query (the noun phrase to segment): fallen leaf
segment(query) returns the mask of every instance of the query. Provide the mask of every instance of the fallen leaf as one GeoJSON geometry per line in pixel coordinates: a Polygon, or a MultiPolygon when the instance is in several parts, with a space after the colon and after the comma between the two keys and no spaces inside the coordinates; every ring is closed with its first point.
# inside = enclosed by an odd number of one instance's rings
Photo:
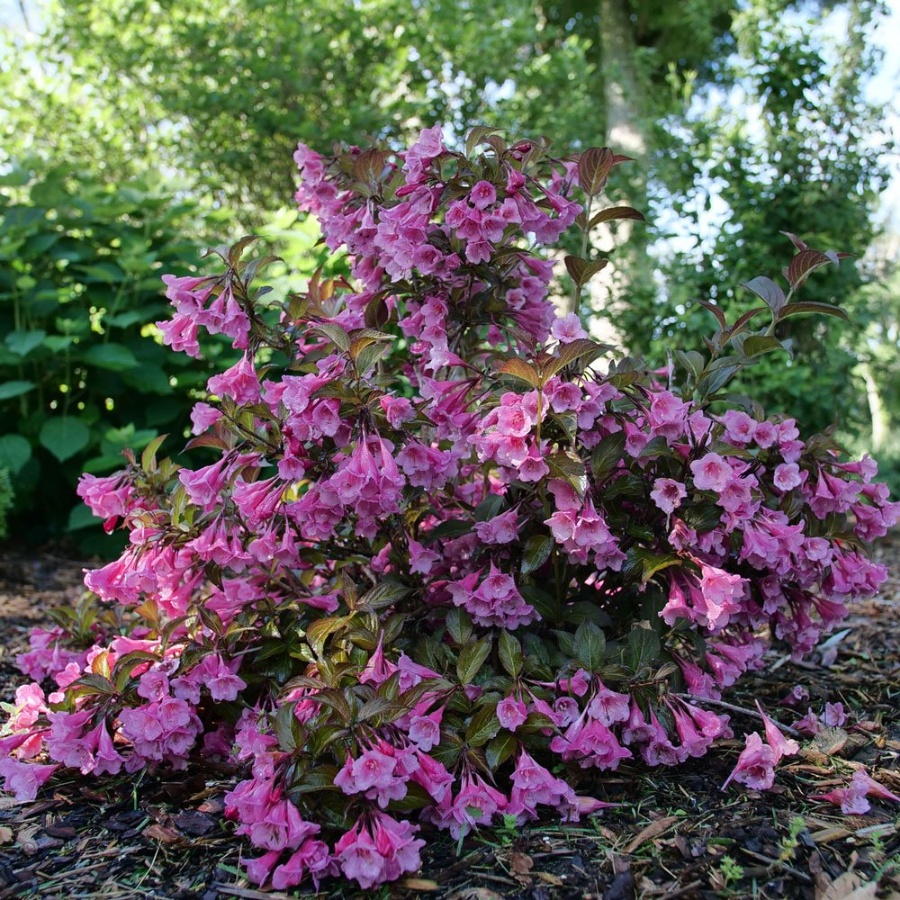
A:
{"type": "Polygon", "coordinates": [[[811,834],[811,838],[815,844],[824,844],[832,842],[836,840],[840,840],[852,834],[852,831],[841,826],[834,826],[825,828],[811,834]]]}
{"type": "Polygon", "coordinates": [[[543,872],[534,872],[534,877],[548,884],[555,886],[561,886],[565,883],[561,878],[551,873],[543,872]]]}
{"type": "Polygon", "coordinates": [[[818,751],[828,756],[836,755],[843,749],[847,742],[849,735],[844,729],[837,727],[823,727],[814,737],[809,748],[814,751],[818,751]]]}
{"type": "Polygon", "coordinates": [[[845,872],[832,882],[821,895],[817,895],[816,900],[876,900],[876,894],[878,887],[877,882],[863,882],[861,877],[853,872],[845,872]]]}
{"type": "Polygon", "coordinates": [[[0,826],[0,845],[6,844],[11,842],[13,838],[13,833],[12,829],[6,826],[0,826]]]}
{"type": "Polygon", "coordinates": [[[35,854],[39,849],[36,837],[41,829],[41,825],[32,825],[19,830],[16,836],[17,844],[21,847],[25,854],[30,856],[35,854]]]}
{"type": "Polygon", "coordinates": [[[408,878],[400,883],[400,887],[409,890],[424,892],[432,892],[440,889],[438,883],[430,879],[408,878]]]}
{"type": "Polygon", "coordinates": [[[511,872],[517,875],[526,875],[530,872],[534,865],[534,861],[529,855],[519,852],[515,852],[510,853],[509,862],[511,872]]]}
{"type": "Polygon", "coordinates": [[[448,897],[447,900],[502,900],[502,896],[489,889],[474,887],[458,891],[448,897]]]}
{"type": "Polygon", "coordinates": [[[156,823],[150,825],[141,832],[142,836],[164,843],[171,843],[181,839],[181,835],[173,829],[156,823]]]}
{"type": "Polygon", "coordinates": [[[177,814],[173,818],[173,824],[181,831],[192,836],[202,836],[207,834],[217,828],[217,820],[211,816],[201,812],[188,810],[177,814]]]}
{"type": "Polygon", "coordinates": [[[625,848],[624,852],[628,854],[632,853],[645,842],[654,838],[662,834],[672,825],[678,821],[678,816],[667,816],[652,822],[639,832],[625,848]]]}

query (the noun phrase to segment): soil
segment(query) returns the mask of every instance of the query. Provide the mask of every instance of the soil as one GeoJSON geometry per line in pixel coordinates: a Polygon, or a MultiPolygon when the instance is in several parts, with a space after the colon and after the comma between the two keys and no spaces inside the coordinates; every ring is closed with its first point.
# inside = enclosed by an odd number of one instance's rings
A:
{"type": "MultiPolygon", "coordinates": [[[[743,740],[722,743],[709,755],[671,770],[628,766],[580,785],[580,791],[619,805],[574,826],[550,822],[480,832],[459,845],[435,834],[428,843],[420,873],[379,891],[362,893],[334,879],[323,884],[319,897],[432,897],[438,900],[594,900],[702,898],[810,898],[814,900],[900,899],[900,805],[872,798],[872,809],[864,816],[844,816],[838,806],[809,798],[844,785],[860,764],[888,789],[900,794],[900,574],[900,535],[894,534],[877,546],[876,554],[895,570],[880,597],[856,604],[842,630],[824,640],[812,658],[799,664],[774,651],[763,674],[745,678],[725,699],[737,707],[752,711],[756,700],[783,723],[790,724],[811,706],[820,713],[826,702],[842,702],[848,721],[802,743],[801,753],[781,764],[774,789],[764,792],[720,788],[733,766],[743,740]],[[778,705],[797,684],[809,690],[810,702],[794,709],[778,705]]],[[[315,895],[311,890],[291,894],[259,890],[241,876],[241,854],[253,854],[222,819],[223,797],[234,777],[212,770],[188,777],[147,778],[130,784],[56,778],[35,803],[22,804],[0,795],[0,900],[7,898],[279,898],[315,895]]],[[[13,658],[26,647],[29,628],[47,622],[47,610],[79,598],[82,563],[57,555],[7,552],[0,559],[0,701],[9,701],[24,679],[13,658]]],[[[737,737],[759,725],[749,714],[734,712],[731,720],[737,737]]]]}

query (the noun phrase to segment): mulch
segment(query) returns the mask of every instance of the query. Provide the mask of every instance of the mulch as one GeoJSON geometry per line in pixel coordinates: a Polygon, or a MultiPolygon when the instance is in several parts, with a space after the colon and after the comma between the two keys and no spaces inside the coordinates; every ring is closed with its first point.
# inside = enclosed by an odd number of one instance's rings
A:
{"type": "MultiPolygon", "coordinates": [[[[848,722],[803,743],[801,753],[782,764],[773,791],[721,790],[743,741],[723,742],[706,757],[669,770],[622,765],[615,773],[588,776],[579,791],[620,805],[579,824],[539,823],[523,828],[502,827],[473,835],[459,845],[434,834],[424,851],[422,872],[382,890],[362,893],[335,879],[323,884],[319,897],[433,897],[437,900],[608,900],[698,898],[798,898],[814,900],[900,900],[900,805],[874,800],[869,814],[845,817],[837,806],[808,798],[844,785],[860,764],[889,789],[900,794],[900,574],[900,535],[894,534],[875,549],[884,562],[897,565],[881,596],[855,605],[847,622],[800,665],[774,651],[764,672],[742,680],[726,699],[738,707],[752,709],[756,700],[787,725],[807,710],[791,711],[777,705],[797,684],[806,687],[817,712],[828,702],[843,702],[848,722]]],[[[256,855],[222,819],[223,797],[234,778],[211,769],[185,778],[177,773],[116,784],[75,778],[53,780],[38,802],[22,804],[0,795],[0,898],[257,898],[313,897],[312,889],[291,893],[261,891],[241,876],[241,854],[256,855]]],[[[0,558],[0,701],[10,701],[17,686],[25,682],[13,658],[27,646],[28,629],[47,622],[47,609],[79,599],[82,563],[51,553],[3,553],[0,558]]],[[[731,719],[737,738],[759,724],[737,712],[731,719]]]]}

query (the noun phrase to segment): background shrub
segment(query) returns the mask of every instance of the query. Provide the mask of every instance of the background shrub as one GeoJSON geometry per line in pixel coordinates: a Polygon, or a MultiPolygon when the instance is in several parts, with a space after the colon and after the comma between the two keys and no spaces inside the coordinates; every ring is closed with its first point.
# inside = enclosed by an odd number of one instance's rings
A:
{"type": "Polygon", "coordinates": [[[214,339],[206,342],[203,363],[165,350],[154,321],[167,315],[159,278],[162,272],[189,273],[201,265],[200,233],[215,217],[201,212],[199,204],[153,186],[153,176],[112,187],[66,165],[48,166],[32,161],[15,165],[0,181],[0,462],[14,478],[17,498],[12,513],[22,536],[36,540],[89,521],[77,511],[74,485],[81,471],[101,473],[120,467],[125,446],[140,449],[160,432],[174,435],[173,448],[181,446],[193,393],[232,350],[214,339]]]}

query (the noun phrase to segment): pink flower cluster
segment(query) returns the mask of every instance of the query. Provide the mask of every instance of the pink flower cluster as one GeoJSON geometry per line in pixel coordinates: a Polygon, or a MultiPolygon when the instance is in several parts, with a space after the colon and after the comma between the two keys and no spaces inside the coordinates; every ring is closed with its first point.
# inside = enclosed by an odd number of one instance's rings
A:
{"type": "MultiPolygon", "coordinates": [[[[194,445],[208,453],[193,469],[147,455],[110,479],[84,475],[78,493],[109,528],[123,528],[129,543],[119,559],[86,575],[86,585],[126,623],[127,634],[95,633],[94,647],[78,647],[63,630],[37,631],[19,664],[35,682],[56,682],[49,697],[38,683],[21,689],[0,738],[5,789],[30,800],[59,766],[96,776],[167,766],[184,769],[201,752],[227,757],[244,775],[226,796],[226,814],[256,852],[245,862],[250,879],[279,890],[341,874],[366,890],[417,869],[427,829],[439,827],[459,839],[505,815],[524,822],[550,812],[570,821],[603,809],[603,801],[576,795],[565,771],[612,771],[624,761],[674,766],[732,735],[728,719],[705,708],[762,659],[766,633],[800,657],[845,616],[847,601],[876,592],[886,573],[866,556],[866,542],[883,535],[900,515],[869,460],[847,463],[824,437],[804,443],[793,420],[759,418],[735,409],[714,416],[707,402],[662,386],[650,374],[593,365],[604,348],[589,339],[576,316],[557,317],[548,293],[555,267],[540,251],[579,219],[583,191],[596,191],[598,160],[621,161],[600,151],[556,161],[540,143],[505,144],[494,135],[470,158],[450,149],[433,127],[403,154],[355,148],[331,158],[299,146],[300,207],[317,215],[328,247],[348,252],[354,283],[320,273],[280,308],[261,310],[251,282],[261,267],[226,253],[224,276],[165,279],[176,316],[160,327],[171,348],[196,355],[198,329],[228,336],[243,356],[211,380],[192,414],[194,445]]],[[[765,717],[765,737],[750,735],[730,781],[766,788],[780,759],[798,748],[765,717]]]]}

